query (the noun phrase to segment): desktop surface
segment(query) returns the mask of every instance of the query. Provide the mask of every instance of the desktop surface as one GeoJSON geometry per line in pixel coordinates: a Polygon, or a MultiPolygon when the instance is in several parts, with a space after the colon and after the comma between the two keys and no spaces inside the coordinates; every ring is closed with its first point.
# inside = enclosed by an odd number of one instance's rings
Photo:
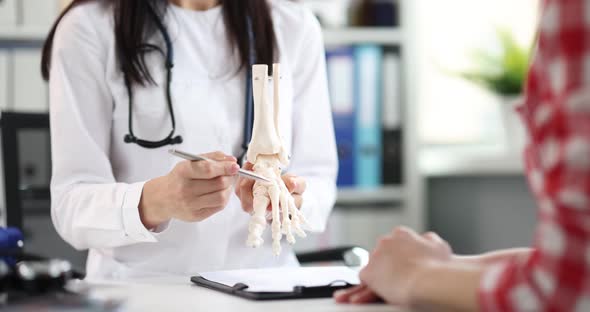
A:
{"type": "Polygon", "coordinates": [[[232,296],[197,286],[191,283],[188,277],[168,276],[155,277],[136,279],[129,281],[84,281],[75,283],[72,287],[82,289],[87,287],[91,297],[103,300],[124,300],[121,311],[127,312],[144,311],[207,311],[224,312],[237,311],[241,312],[278,311],[284,312],[319,311],[348,311],[403,312],[403,310],[382,304],[360,305],[344,305],[335,303],[332,298],[267,301],[253,301],[232,296]]]}

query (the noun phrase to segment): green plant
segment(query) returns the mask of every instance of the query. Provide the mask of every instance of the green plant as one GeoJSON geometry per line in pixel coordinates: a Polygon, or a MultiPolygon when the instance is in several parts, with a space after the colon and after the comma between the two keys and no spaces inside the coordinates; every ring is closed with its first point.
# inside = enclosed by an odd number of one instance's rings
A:
{"type": "Polygon", "coordinates": [[[461,76],[484,86],[492,91],[502,95],[517,95],[521,93],[525,82],[528,69],[530,53],[530,48],[523,47],[517,42],[510,32],[503,30],[498,30],[498,37],[501,48],[500,53],[492,53],[488,51],[480,50],[476,51],[473,55],[477,68],[473,70],[460,73],[461,76]]]}

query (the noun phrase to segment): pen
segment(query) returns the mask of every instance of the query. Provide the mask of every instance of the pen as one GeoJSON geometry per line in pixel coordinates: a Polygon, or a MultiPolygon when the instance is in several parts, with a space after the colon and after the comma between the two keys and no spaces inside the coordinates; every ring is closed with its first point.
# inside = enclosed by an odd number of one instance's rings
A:
{"type": "MultiPolygon", "coordinates": [[[[205,161],[214,162],[215,160],[210,159],[206,157],[192,154],[181,151],[174,149],[169,149],[169,153],[173,155],[187,160],[194,161],[205,161]]],[[[267,178],[257,174],[251,171],[240,168],[238,171],[238,174],[243,177],[259,181],[268,182],[272,181],[267,178]]]]}

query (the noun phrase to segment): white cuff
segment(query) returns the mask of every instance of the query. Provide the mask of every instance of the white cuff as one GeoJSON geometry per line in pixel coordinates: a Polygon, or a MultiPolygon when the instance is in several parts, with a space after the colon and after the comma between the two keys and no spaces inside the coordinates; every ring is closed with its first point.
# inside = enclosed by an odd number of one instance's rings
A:
{"type": "Polygon", "coordinates": [[[126,236],[138,242],[157,242],[157,240],[149,230],[145,228],[145,227],[141,221],[139,211],[139,202],[141,198],[143,187],[145,182],[137,182],[129,185],[125,193],[122,206],[122,216],[124,232],[126,236]]]}
{"type": "Polygon", "coordinates": [[[323,232],[325,229],[327,220],[321,216],[321,213],[318,209],[320,208],[316,197],[308,190],[302,194],[302,204],[300,210],[306,219],[307,220],[307,224],[304,228],[305,231],[312,232],[323,232]]]}
{"type": "Polygon", "coordinates": [[[149,230],[155,237],[158,237],[159,234],[161,234],[166,231],[169,227],[172,221],[171,219],[167,221],[160,224],[154,228],[149,230]]]}

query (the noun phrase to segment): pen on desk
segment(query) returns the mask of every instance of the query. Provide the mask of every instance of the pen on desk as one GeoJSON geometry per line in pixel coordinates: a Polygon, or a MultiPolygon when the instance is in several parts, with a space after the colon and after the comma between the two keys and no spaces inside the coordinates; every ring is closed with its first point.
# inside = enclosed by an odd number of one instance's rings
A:
{"type": "MultiPolygon", "coordinates": [[[[169,153],[175,156],[182,158],[186,160],[195,161],[207,161],[214,162],[215,160],[210,159],[206,157],[200,155],[196,155],[188,153],[174,149],[169,149],[169,153]]],[[[238,172],[239,175],[246,178],[266,182],[271,182],[269,179],[263,176],[259,175],[254,172],[240,168],[238,172]]]]}

